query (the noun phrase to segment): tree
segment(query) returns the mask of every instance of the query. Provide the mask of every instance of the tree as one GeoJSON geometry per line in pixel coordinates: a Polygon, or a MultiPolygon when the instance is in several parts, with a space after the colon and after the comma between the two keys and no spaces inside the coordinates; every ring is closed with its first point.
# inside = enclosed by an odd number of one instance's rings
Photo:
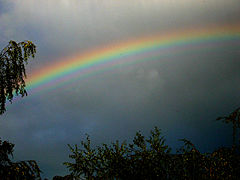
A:
{"type": "MultiPolygon", "coordinates": [[[[233,111],[233,112],[229,114],[229,116],[222,117],[218,117],[217,120],[222,120],[223,122],[229,124],[227,123],[232,123],[233,133],[232,131],[233,144],[233,148],[235,151],[236,147],[236,140],[237,128],[240,128],[240,108],[237,108],[237,109],[233,111]]],[[[239,135],[239,153],[240,151],[240,133],[239,135]]]]}
{"type": "Polygon", "coordinates": [[[24,78],[26,78],[25,67],[25,63],[26,65],[30,56],[34,58],[34,56],[36,52],[36,46],[30,41],[25,41],[17,43],[14,41],[10,41],[8,45],[1,51],[0,56],[0,115],[2,114],[6,111],[6,107],[5,106],[6,100],[10,101],[12,104],[12,100],[15,94],[23,96],[27,95],[27,93],[25,89],[25,83],[24,78]]]}
{"type": "Polygon", "coordinates": [[[69,162],[65,162],[64,165],[66,165],[72,173],[71,174],[78,179],[137,179],[160,179],[158,178],[167,179],[171,176],[172,177],[176,175],[173,172],[171,175],[169,170],[174,168],[174,163],[171,162],[171,157],[170,153],[171,149],[165,144],[165,139],[161,136],[161,132],[156,126],[155,129],[151,132],[151,136],[147,139],[138,131],[131,144],[127,144],[126,142],[120,143],[117,141],[108,146],[109,145],[105,144],[94,149],[92,148],[89,136],[87,134],[87,140],[81,142],[82,148],[79,148],[76,144],[75,147],[68,145],[72,153],[69,157],[76,161],[73,163],[69,162]]]}
{"type": "Polygon", "coordinates": [[[240,175],[240,169],[239,165],[240,161],[240,155],[235,153],[232,149],[224,148],[220,148],[212,153],[201,153],[190,140],[181,139],[185,144],[178,150],[176,154],[170,154],[171,150],[165,143],[165,139],[162,137],[159,129],[156,127],[151,133],[150,137],[146,139],[139,131],[133,139],[133,143],[127,144],[126,142],[120,143],[117,141],[109,145],[103,144],[94,148],[92,148],[89,136],[87,135],[86,141],[82,141],[80,149],[76,144],[75,147],[68,145],[72,154],[68,156],[75,161],[73,162],[66,162],[64,163],[71,172],[71,176],[77,179],[87,179],[91,180],[100,179],[118,180],[123,179],[128,179],[151,180],[158,179],[181,180],[196,179],[209,180],[213,180],[217,179],[221,180],[226,179],[238,179],[240,175]]]}
{"type": "MultiPolygon", "coordinates": [[[[5,104],[7,99],[11,102],[15,94],[24,96],[28,94],[25,89],[25,83],[24,78],[26,78],[25,68],[25,64],[27,64],[28,59],[31,55],[33,58],[36,51],[36,46],[30,41],[25,41],[18,43],[14,41],[10,41],[8,45],[1,51],[0,56],[0,116],[6,111],[5,104]]],[[[40,170],[35,160],[31,160],[27,161],[13,162],[9,159],[10,154],[13,156],[13,150],[14,144],[10,143],[7,141],[3,141],[2,142],[0,138],[0,178],[4,180],[18,179],[20,180],[31,179],[29,180],[41,179],[40,174],[40,170]]]]}
{"type": "Polygon", "coordinates": [[[0,139],[0,176],[2,180],[6,180],[17,179],[21,180],[26,179],[34,180],[41,179],[40,174],[41,171],[40,170],[36,162],[37,161],[31,160],[27,161],[13,162],[9,159],[9,155],[13,156],[13,150],[14,144],[10,143],[7,141],[3,141],[3,143],[0,139]]]}

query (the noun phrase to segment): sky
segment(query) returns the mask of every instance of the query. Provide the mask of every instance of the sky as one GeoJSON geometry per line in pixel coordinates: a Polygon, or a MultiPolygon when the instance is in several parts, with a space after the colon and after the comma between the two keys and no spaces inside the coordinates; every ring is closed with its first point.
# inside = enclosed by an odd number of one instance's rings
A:
{"type": "MultiPolygon", "coordinates": [[[[36,90],[29,88],[27,97],[17,98],[12,104],[8,103],[6,113],[0,117],[0,138],[15,143],[14,160],[36,160],[43,172],[42,177],[51,178],[56,175],[64,175],[68,173],[67,168],[61,164],[69,160],[70,151],[66,144],[78,144],[85,139],[85,133],[89,134],[94,146],[104,143],[110,143],[116,140],[131,142],[136,132],[140,131],[147,137],[154,126],[159,127],[166,139],[166,143],[174,149],[179,148],[181,144],[177,139],[186,138],[190,140],[203,152],[210,152],[218,147],[231,145],[231,126],[214,121],[217,117],[227,115],[240,106],[240,98],[239,94],[240,86],[240,40],[238,27],[238,36],[226,39],[209,40],[205,42],[196,43],[188,42],[183,45],[176,45],[137,52],[129,56],[123,53],[117,65],[103,67],[96,65],[85,69],[87,73],[75,71],[72,76],[68,74],[38,85],[36,90]]],[[[129,49],[132,41],[159,35],[171,39],[171,33],[194,32],[200,29],[208,30],[216,26],[218,30],[231,25],[239,25],[240,15],[240,4],[238,0],[201,0],[197,1],[189,0],[45,0],[38,1],[30,0],[0,0],[0,49],[4,48],[10,40],[20,41],[31,40],[37,47],[36,57],[29,60],[27,67],[27,89],[31,78],[38,73],[43,77],[46,69],[55,68],[54,64],[61,62],[69,65],[72,56],[80,57],[85,54],[97,54],[103,49],[109,49],[122,44],[124,48],[129,49]]],[[[143,46],[146,41],[141,41],[143,46]]]]}

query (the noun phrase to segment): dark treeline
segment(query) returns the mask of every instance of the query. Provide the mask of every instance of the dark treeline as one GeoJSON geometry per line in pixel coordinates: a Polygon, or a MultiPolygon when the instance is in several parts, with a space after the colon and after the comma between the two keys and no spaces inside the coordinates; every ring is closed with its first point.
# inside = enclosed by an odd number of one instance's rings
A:
{"type": "MultiPolygon", "coordinates": [[[[71,174],[64,177],[56,176],[52,180],[71,179],[124,179],[138,179],[142,180],[155,179],[186,180],[193,179],[238,179],[240,176],[240,157],[239,150],[240,146],[235,144],[231,148],[221,147],[210,153],[201,153],[188,139],[181,139],[183,146],[177,150],[175,154],[171,153],[171,148],[165,144],[165,140],[159,128],[155,127],[150,136],[146,138],[138,131],[133,139],[132,143],[128,144],[125,142],[120,143],[117,141],[109,145],[105,144],[92,148],[90,138],[87,134],[86,140],[81,142],[81,146],[76,145],[72,147],[73,146],[68,145],[71,151],[70,157],[74,161],[64,163],[69,170],[71,174]]],[[[23,179],[41,179],[39,167],[35,161],[31,161],[11,162],[8,155],[12,155],[14,145],[6,141],[0,141],[0,176],[2,180],[23,179]]]]}
{"type": "MultiPolygon", "coordinates": [[[[240,175],[240,145],[237,146],[234,141],[232,148],[221,147],[210,153],[201,153],[188,139],[180,139],[183,143],[182,147],[178,149],[176,154],[172,154],[169,146],[165,144],[165,140],[159,128],[155,127],[149,138],[146,138],[138,131],[131,144],[127,144],[126,142],[120,143],[117,141],[111,145],[103,144],[95,148],[91,148],[91,142],[89,137],[87,134],[86,142],[82,141],[80,149],[77,145],[73,147],[69,145],[71,152],[70,158],[74,160],[74,163],[66,162],[64,163],[70,171],[72,176],[78,179],[139,179],[143,180],[154,179],[184,180],[215,179],[239,179],[240,175]]],[[[239,127],[240,110],[239,108],[224,119],[227,120],[230,116],[234,127],[239,127]]]]}

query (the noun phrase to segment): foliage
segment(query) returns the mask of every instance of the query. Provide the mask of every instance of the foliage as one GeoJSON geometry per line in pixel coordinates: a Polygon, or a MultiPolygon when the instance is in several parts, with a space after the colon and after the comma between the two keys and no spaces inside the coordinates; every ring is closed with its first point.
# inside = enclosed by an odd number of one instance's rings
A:
{"type": "MultiPolygon", "coordinates": [[[[14,41],[10,41],[8,45],[1,51],[0,56],[0,115],[4,113],[6,110],[5,106],[6,100],[12,101],[14,94],[18,95],[19,94],[23,96],[27,94],[25,87],[25,83],[24,78],[26,78],[25,68],[25,64],[27,64],[28,59],[31,55],[33,57],[36,52],[36,48],[34,44],[30,41],[25,41],[18,43],[14,41]]],[[[9,155],[13,156],[13,152],[14,144],[10,143],[7,141],[3,141],[2,142],[0,138],[0,176],[1,180],[11,180],[15,179],[20,180],[33,179],[31,180],[37,179],[41,179],[40,174],[40,170],[35,160],[13,162],[9,159],[9,155]]]]}
{"type": "Polygon", "coordinates": [[[3,141],[3,143],[0,139],[0,174],[1,180],[14,180],[12,179],[23,180],[28,179],[30,180],[41,179],[40,174],[41,171],[40,170],[36,162],[37,161],[31,160],[27,161],[13,162],[9,159],[9,155],[11,155],[12,157],[13,149],[14,145],[13,144],[6,141],[3,141]]]}
{"type": "MultiPolygon", "coordinates": [[[[231,113],[230,112],[229,116],[222,117],[218,117],[217,120],[222,120],[224,123],[229,124],[227,123],[232,123],[233,129],[232,135],[233,141],[233,149],[236,150],[236,138],[237,128],[240,129],[240,107],[236,109],[231,113]]],[[[239,145],[238,143],[239,149],[239,153],[240,151],[240,133],[239,136],[239,145]]]]}
{"type": "Polygon", "coordinates": [[[90,139],[88,135],[85,142],[81,141],[81,149],[76,145],[73,147],[68,145],[72,154],[68,156],[75,161],[73,162],[66,162],[64,163],[71,172],[71,175],[78,179],[138,179],[142,180],[149,179],[180,179],[184,180],[193,179],[235,179],[240,176],[240,170],[239,166],[240,162],[240,156],[231,149],[225,148],[220,148],[212,153],[201,153],[189,140],[181,139],[184,144],[180,149],[178,149],[176,154],[170,154],[171,150],[165,143],[165,139],[162,137],[159,129],[156,127],[151,133],[150,137],[147,139],[138,131],[131,144],[126,144],[126,142],[120,143],[117,141],[109,146],[105,144],[92,149],[90,139]]]}
{"type": "Polygon", "coordinates": [[[194,145],[189,141],[185,139],[182,139],[183,143],[184,141],[184,146],[178,150],[178,154],[180,151],[181,160],[178,164],[182,163],[181,171],[182,169],[180,176],[185,178],[186,179],[237,179],[238,176],[240,176],[240,170],[239,166],[240,162],[240,157],[233,149],[224,147],[219,148],[211,153],[200,153],[194,145]]]}
{"type": "Polygon", "coordinates": [[[109,146],[105,144],[99,146],[95,149],[92,150],[89,136],[87,135],[87,142],[81,142],[83,149],[79,149],[78,146],[72,147],[68,145],[72,153],[69,157],[75,160],[75,163],[66,162],[64,163],[69,169],[75,177],[80,178],[84,177],[88,179],[131,179],[149,179],[149,174],[151,174],[151,178],[156,178],[162,176],[162,177],[167,176],[165,169],[165,167],[168,167],[169,162],[168,164],[170,149],[167,145],[166,147],[164,138],[160,137],[160,133],[159,129],[155,128],[155,130],[151,132],[152,136],[148,139],[147,139],[138,132],[135,137],[132,144],[127,145],[125,141],[121,144],[117,141],[109,146]]]}
{"type": "Polygon", "coordinates": [[[208,170],[209,177],[210,177],[213,179],[238,179],[239,176],[240,178],[240,165],[239,167],[240,161],[240,155],[235,151],[231,148],[222,147],[210,154],[210,164],[208,170]]]}
{"type": "Polygon", "coordinates": [[[73,180],[74,179],[72,175],[67,175],[63,177],[61,176],[54,176],[52,180],[73,180]]]}
{"type": "Polygon", "coordinates": [[[22,97],[26,95],[27,95],[27,93],[25,89],[25,83],[24,78],[26,78],[25,67],[25,65],[28,61],[29,56],[34,57],[34,56],[36,52],[36,46],[30,41],[25,41],[17,43],[14,41],[10,41],[8,45],[1,51],[0,56],[0,115],[4,113],[6,111],[6,107],[5,106],[6,100],[12,101],[15,92],[16,95],[20,94],[22,97]]]}
{"type": "Polygon", "coordinates": [[[183,178],[184,179],[206,179],[205,175],[206,173],[206,169],[208,160],[205,154],[201,154],[197,148],[195,147],[193,143],[186,139],[180,139],[180,141],[183,141],[184,145],[179,149],[177,151],[178,155],[177,164],[178,164],[178,168],[181,170],[178,176],[183,178]]]}

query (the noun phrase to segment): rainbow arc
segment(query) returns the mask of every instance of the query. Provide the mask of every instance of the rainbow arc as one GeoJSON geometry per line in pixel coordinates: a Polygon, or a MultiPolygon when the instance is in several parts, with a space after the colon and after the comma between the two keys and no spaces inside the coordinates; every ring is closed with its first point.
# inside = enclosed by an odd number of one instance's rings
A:
{"type": "MultiPolygon", "coordinates": [[[[180,47],[186,45],[190,46],[195,44],[209,42],[222,42],[228,40],[240,40],[240,24],[232,24],[230,25],[212,26],[201,28],[188,29],[157,34],[139,38],[127,40],[119,43],[106,46],[102,48],[95,49],[80,53],[51,64],[36,71],[29,74],[26,80],[27,90],[32,91],[42,90],[48,87],[63,83],[70,79],[75,73],[79,76],[85,76],[88,74],[94,74],[94,70],[95,71],[102,69],[106,69],[116,65],[121,60],[125,63],[131,61],[131,57],[135,55],[140,55],[154,50],[158,50],[165,49],[173,47],[180,47]]],[[[143,55],[143,59],[139,57],[139,62],[151,60],[153,58],[149,58],[143,55]]],[[[135,59],[134,62],[137,63],[138,59],[135,59]]]]}

